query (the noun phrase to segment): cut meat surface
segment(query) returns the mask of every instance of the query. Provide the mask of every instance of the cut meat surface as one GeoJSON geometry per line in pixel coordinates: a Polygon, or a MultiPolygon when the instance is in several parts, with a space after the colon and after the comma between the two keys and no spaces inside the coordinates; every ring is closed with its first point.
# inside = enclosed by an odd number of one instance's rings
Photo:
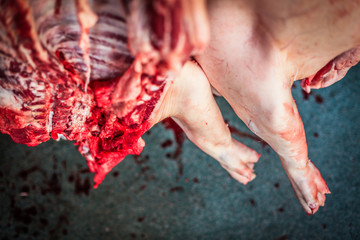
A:
{"type": "MultiPolygon", "coordinates": [[[[95,1],[95,13],[91,11],[86,1],[44,1],[35,0],[23,1],[3,1],[0,13],[0,79],[0,131],[9,134],[15,142],[34,146],[51,138],[56,139],[62,136],[69,140],[74,140],[80,151],[86,158],[91,171],[96,173],[94,180],[96,186],[101,183],[107,173],[128,154],[140,154],[144,145],[141,135],[150,128],[149,118],[155,107],[165,86],[165,78],[155,75],[138,74],[135,94],[128,95],[127,90],[118,93],[125,102],[115,104],[111,96],[113,88],[128,77],[125,73],[132,63],[133,58],[126,47],[126,26],[122,5],[115,1],[95,1]]],[[[132,77],[125,85],[132,85],[132,77]]]]}
{"type": "MultiPolygon", "coordinates": [[[[127,99],[133,99],[140,91],[140,75],[145,74],[150,76],[159,75],[165,75],[174,78],[179,72],[184,63],[188,60],[189,56],[204,49],[208,40],[209,35],[207,15],[205,0],[192,1],[192,0],[134,0],[130,1],[122,1],[127,10],[128,38],[128,43],[130,51],[135,57],[132,66],[123,77],[123,80],[117,83],[111,97],[118,106],[130,106],[134,104],[127,99]]],[[[127,107],[117,112],[118,116],[127,113],[127,107]]]]}
{"type": "Polygon", "coordinates": [[[141,71],[151,75],[157,72],[164,73],[170,69],[178,72],[189,56],[204,49],[208,41],[209,33],[206,6],[206,0],[200,0],[195,1],[189,0],[133,0],[124,2],[128,10],[128,26],[129,48],[137,60],[136,71],[141,71]]]}
{"type": "Polygon", "coordinates": [[[327,87],[342,79],[346,74],[350,68],[356,65],[360,60],[360,47],[356,47],[349,50],[343,53],[332,60],[325,66],[315,74],[301,81],[301,85],[304,90],[308,93],[310,93],[311,89],[317,89],[327,87]]]}

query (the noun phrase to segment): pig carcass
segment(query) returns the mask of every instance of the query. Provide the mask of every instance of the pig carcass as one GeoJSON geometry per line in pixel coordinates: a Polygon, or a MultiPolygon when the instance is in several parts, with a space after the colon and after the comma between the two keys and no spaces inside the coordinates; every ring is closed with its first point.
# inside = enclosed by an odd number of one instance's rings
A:
{"type": "Polygon", "coordinates": [[[108,172],[128,154],[139,154],[144,146],[141,135],[156,123],[167,117],[172,117],[198,147],[214,158],[237,180],[245,184],[254,179],[253,166],[260,156],[253,150],[248,148],[232,138],[212,95],[212,87],[229,102],[237,114],[253,132],[269,143],[278,154],[302,207],[310,214],[314,213],[324,204],[325,196],[329,191],[319,172],[308,158],[304,129],[290,90],[293,80],[302,79],[302,86],[308,91],[313,88],[326,86],[340,79],[352,65],[358,61],[359,27],[357,16],[359,8],[353,8],[352,3],[299,1],[296,5],[284,0],[272,5],[269,1],[208,1],[205,9],[205,1],[139,1],[95,1],[89,2],[79,0],[72,2],[31,0],[33,1],[6,1],[1,11],[0,72],[1,81],[0,98],[0,129],[11,136],[14,141],[32,146],[52,138],[63,136],[67,139],[76,141],[80,151],[86,158],[90,170],[96,173],[94,180],[96,187],[108,172]],[[350,28],[342,28],[342,37],[332,37],[333,31],[350,21],[356,22],[350,28]],[[208,37],[208,26],[210,30],[210,45],[205,48],[208,37]],[[196,61],[187,61],[191,54],[196,61]]]}

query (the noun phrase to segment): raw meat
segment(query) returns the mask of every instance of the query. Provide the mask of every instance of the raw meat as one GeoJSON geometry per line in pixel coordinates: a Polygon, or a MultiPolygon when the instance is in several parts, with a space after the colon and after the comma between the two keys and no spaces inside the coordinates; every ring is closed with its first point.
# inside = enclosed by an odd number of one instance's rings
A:
{"type": "Polygon", "coordinates": [[[128,29],[129,47],[132,53],[138,60],[136,67],[137,71],[141,70],[145,73],[152,75],[156,72],[164,73],[170,70],[178,72],[190,55],[202,51],[205,47],[209,37],[208,21],[205,0],[199,0],[195,1],[189,0],[133,0],[131,1],[123,1],[129,11],[127,19],[128,23],[128,29]]]}
{"type": "MultiPolygon", "coordinates": [[[[183,65],[188,59],[190,55],[203,50],[206,45],[209,36],[205,0],[194,1],[190,0],[139,0],[125,1],[122,2],[127,10],[128,40],[129,49],[135,58],[131,67],[127,73],[123,76],[123,80],[117,83],[111,97],[114,104],[130,107],[136,103],[129,101],[131,98],[133,101],[140,91],[140,74],[146,74],[151,76],[158,75],[166,76],[173,79],[178,73],[183,65]]],[[[126,113],[126,109],[122,109],[121,114],[126,113]]]]}
{"type": "MultiPolygon", "coordinates": [[[[139,154],[144,146],[141,136],[150,126],[148,120],[165,86],[164,77],[157,75],[138,74],[137,93],[129,98],[124,96],[125,102],[111,100],[112,89],[121,82],[127,80],[134,59],[126,48],[126,25],[122,6],[118,1],[94,2],[95,14],[84,1],[42,1],[22,1],[2,1],[0,31],[0,128],[1,132],[9,134],[15,142],[34,146],[51,138],[56,139],[62,136],[69,140],[75,140],[75,144],[79,145],[79,151],[86,157],[90,170],[96,173],[94,180],[96,186],[101,182],[106,174],[128,154],[139,154]]],[[[126,95],[126,92],[119,92],[120,96],[126,95]]]]}

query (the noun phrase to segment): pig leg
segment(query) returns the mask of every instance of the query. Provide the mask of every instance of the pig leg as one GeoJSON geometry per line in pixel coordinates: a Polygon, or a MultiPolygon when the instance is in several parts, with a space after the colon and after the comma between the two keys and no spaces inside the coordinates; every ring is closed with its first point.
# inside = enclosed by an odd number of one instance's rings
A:
{"type": "MultiPolygon", "coordinates": [[[[270,68],[266,69],[266,63],[263,63],[264,72],[247,72],[250,76],[245,76],[245,71],[241,73],[237,72],[236,76],[241,78],[231,81],[222,81],[221,84],[217,84],[216,88],[230,103],[239,117],[243,120],[252,131],[267,142],[279,155],[283,166],[289,178],[298,199],[305,211],[309,214],[315,213],[319,207],[324,205],[325,197],[325,193],[330,193],[326,184],[317,169],[308,158],[308,153],[304,127],[296,106],[291,94],[291,81],[286,80],[286,77],[282,77],[281,71],[277,72],[270,68]],[[228,82],[232,87],[229,93],[229,87],[228,82]],[[252,75],[255,79],[250,79],[252,75]]],[[[268,66],[277,66],[277,64],[271,64],[268,66]]]]}
{"type": "Polygon", "coordinates": [[[309,159],[305,134],[303,124],[294,101],[291,95],[290,87],[286,87],[285,81],[276,79],[276,75],[269,74],[277,80],[268,80],[264,79],[257,87],[255,92],[251,87],[243,90],[242,94],[249,97],[245,99],[240,99],[235,103],[230,100],[239,117],[243,120],[252,131],[267,142],[278,154],[296,195],[305,211],[309,214],[313,214],[318,210],[319,206],[323,206],[326,198],[325,194],[330,192],[325,182],[317,169],[309,159]]]}
{"type": "MultiPolygon", "coordinates": [[[[251,115],[256,116],[261,113],[266,113],[260,118],[256,117],[248,121],[248,126],[272,146],[275,151],[279,154],[282,164],[286,172],[297,197],[304,210],[309,214],[313,214],[318,210],[319,206],[323,206],[326,198],[325,194],[330,192],[318,169],[314,165],[308,158],[308,154],[304,127],[299,114],[295,103],[292,98],[283,99],[279,104],[274,99],[272,103],[269,100],[267,104],[262,103],[258,105],[256,111],[251,115]]],[[[292,96],[289,93],[282,96],[292,96]]]]}
{"type": "Polygon", "coordinates": [[[253,166],[260,156],[259,154],[232,138],[229,130],[223,119],[220,111],[213,97],[210,85],[205,75],[200,67],[194,62],[189,61],[184,66],[178,78],[172,83],[167,92],[158,111],[157,110],[153,122],[157,122],[167,117],[171,116],[181,127],[192,142],[209,155],[216,159],[229,173],[233,178],[242,183],[246,184],[256,177],[253,171],[253,166]]]}

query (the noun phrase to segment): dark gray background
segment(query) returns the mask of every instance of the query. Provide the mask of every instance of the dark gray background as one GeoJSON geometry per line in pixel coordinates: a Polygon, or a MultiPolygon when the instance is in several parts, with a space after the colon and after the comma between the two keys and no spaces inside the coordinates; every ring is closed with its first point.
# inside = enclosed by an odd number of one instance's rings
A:
{"type": "MultiPolygon", "coordinates": [[[[212,159],[200,151],[187,138],[182,147],[176,142],[172,131],[159,124],[144,136],[147,145],[139,158],[129,156],[108,175],[103,183],[95,190],[91,188],[93,174],[88,172],[85,161],[70,141],[50,141],[33,148],[13,143],[8,135],[0,135],[0,239],[208,239],[360,239],[360,132],[359,118],[360,104],[360,66],[351,70],[345,79],[329,88],[315,91],[309,96],[303,95],[298,82],[293,90],[306,130],[310,157],[320,170],[332,193],[327,199],[326,205],[313,216],[307,216],[298,203],[276,154],[269,147],[243,135],[234,136],[263,155],[255,167],[257,178],[246,186],[237,183],[212,159]]],[[[250,133],[246,127],[235,115],[224,99],[217,98],[225,119],[241,132],[250,133]]]]}

